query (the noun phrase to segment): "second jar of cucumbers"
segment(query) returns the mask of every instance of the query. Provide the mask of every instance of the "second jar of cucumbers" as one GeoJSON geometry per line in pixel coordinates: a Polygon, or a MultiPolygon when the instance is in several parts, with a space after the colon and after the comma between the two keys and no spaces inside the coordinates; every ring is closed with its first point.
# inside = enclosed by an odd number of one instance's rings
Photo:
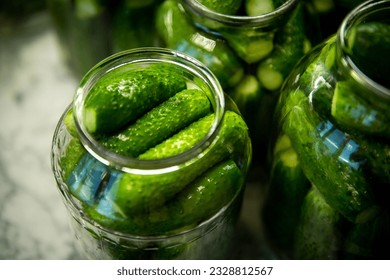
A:
{"type": "Polygon", "coordinates": [[[389,259],[390,213],[389,203],[390,195],[390,13],[390,1],[367,1],[351,11],[342,23],[336,35],[313,49],[299,64],[289,78],[282,91],[275,114],[276,128],[273,137],[273,160],[271,180],[263,216],[271,246],[280,258],[313,259],[389,259]]]}
{"type": "Polygon", "coordinates": [[[249,127],[253,141],[254,157],[254,162],[263,162],[265,154],[272,113],[281,85],[292,68],[304,53],[308,42],[305,29],[305,20],[303,7],[299,0],[231,0],[227,1],[165,0],[157,9],[156,26],[159,34],[167,47],[181,51],[190,55],[203,62],[218,78],[225,92],[230,95],[238,106],[249,127]]]}
{"type": "Polygon", "coordinates": [[[91,69],[81,82],[73,103],[63,115],[55,132],[52,151],[53,170],[61,194],[69,212],[78,247],[85,257],[95,259],[221,259],[228,258],[234,234],[247,174],[251,161],[251,144],[247,126],[230,99],[226,98],[216,78],[204,65],[182,53],[166,49],[144,48],[121,53],[108,58],[91,69]]]}

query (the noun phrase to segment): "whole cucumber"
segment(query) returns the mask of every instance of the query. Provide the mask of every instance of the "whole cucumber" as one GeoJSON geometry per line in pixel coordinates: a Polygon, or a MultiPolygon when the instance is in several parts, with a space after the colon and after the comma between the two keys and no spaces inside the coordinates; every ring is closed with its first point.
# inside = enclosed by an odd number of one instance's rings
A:
{"type": "Polygon", "coordinates": [[[121,68],[112,70],[102,77],[96,85],[91,89],[85,102],[85,106],[83,114],[83,120],[87,129],[90,133],[98,135],[114,133],[138,118],[146,112],[177,93],[186,88],[186,81],[183,76],[178,74],[172,67],[155,65],[155,66],[137,71],[133,68],[132,71],[125,71],[121,68]],[[151,68],[161,68],[159,70],[151,68]],[[147,91],[147,97],[144,96],[147,91]]]}

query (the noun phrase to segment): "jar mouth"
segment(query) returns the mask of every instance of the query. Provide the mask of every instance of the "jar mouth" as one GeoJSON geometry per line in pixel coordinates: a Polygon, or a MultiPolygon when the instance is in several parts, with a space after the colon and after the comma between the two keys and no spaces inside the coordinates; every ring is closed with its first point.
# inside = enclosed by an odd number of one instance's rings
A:
{"type": "Polygon", "coordinates": [[[186,8],[193,12],[197,14],[201,14],[205,18],[233,27],[267,27],[271,25],[274,26],[276,21],[280,21],[281,23],[285,21],[285,15],[291,13],[299,3],[299,0],[288,0],[270,12],[255,16],[231,15],[219,13],[212,10],[195,0],[183,0],[180,2],[184,3],[186,8]]]}
{"type": "Polygon", "coordinates": [[[152,47],[143,47],[120,52],[109,57],[99,63],[88,72],[81,81],[76,93],[73,104],[74,119],[79,138],[85,149],[97,159],[104,164],[132,174],[160,174],[173,171],[188,165],[202,157],[207,151],[212,144],[219,130],[225,110],[225,100],[223,90],[217,79],[211,71],[199,61],[181,52],[164,48],[152,47]],[[154,160],[145,160],[118,154],[102,145],[87,129],[83,121],[83,112],[84,106],[88,93],[101,77],[113,70],[123,66],[161,63],[170,63],[179,68],[203,84],[207,86],[213,100],[210,100],[214,110],[214,119],[210,129],[207,134],[201,141],[191,148],[179,154],[166,158],[154,160]]]}
{"type": "Polygon", "coordinates": [[[369,22],[373,16],[382,14],[378,21],[385,20],[389,21],[386,17],[382,16],[386,13],[388,17],[390,15],[390,2],[385,0],[381,1],[371,0],[359,5],[348,14],[342,22],[337,33],[337,42],[341,55],[341,63],[345,69],[349,69],[350,74],[357,83],[369,89],[373,93],[387,100],[390,100],[390,89],[374,80],[363,72],[354,61],[348,41],[352,27],[362,23],[369,22]]]}

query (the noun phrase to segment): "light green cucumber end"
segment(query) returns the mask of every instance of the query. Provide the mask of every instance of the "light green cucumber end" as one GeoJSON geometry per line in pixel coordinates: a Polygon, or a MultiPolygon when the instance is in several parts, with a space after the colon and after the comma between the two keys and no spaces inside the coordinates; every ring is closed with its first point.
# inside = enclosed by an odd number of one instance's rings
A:
{"type": "Polygon", "coordinates": [[[276,90],[280,88],[284,80],[283,74],[274,69],[267,64],[262,64],[259,68],[257,73],[259,80],[263,86],[267,89],[271,91],[276,90]]]}
{"type": "Polygon", "coordinates": [[[86,128],[89,133],[93,133],[96,132],[97,126],[96,120],[97,118],[96,109],[86,108],[84,114],[84,123],[86,128]]]}

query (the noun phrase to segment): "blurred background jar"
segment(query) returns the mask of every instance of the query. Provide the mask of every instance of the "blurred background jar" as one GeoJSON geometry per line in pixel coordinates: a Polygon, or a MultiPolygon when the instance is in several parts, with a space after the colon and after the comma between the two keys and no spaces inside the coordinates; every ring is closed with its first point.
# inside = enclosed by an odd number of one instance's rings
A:
{"type": "Polygon", "coordinates": [[[0,2],[0,36],[3,35],[13,34],[16,29],[26,24],[32,16],[44,11],[46,8],[46,0],[33,0],[29,1],[15,0],[4,0],[0,2]]]}
{"type": "Polygon", "coordinates": [[[389,259],[390,211],[389,207],[390,187],[390,7],[390,1],[368,1],[351,11],[343,21],[337,33],[313,49],[295,68],[284,87],[277,106],[275,117],[276,128],[272,137],[273,159],[271,179],[263,214],[268,239],[278,258],[309,259],[389,259]]]}
{"type": "MultiPolygon", "coordinates": [[[[215,76],[203,65],[184,54],[166,49],[143,48],[120,53],[106,59],[91,69],[81,82],[73,103],[66,111],[60,120],[54,135],[52,150],[52,168],[62,197],[68,211],[77,247],[85,258],[92,259],[228,259],[232,249],[247,175],[251,160],[251,144],[247,126],[237,111],[234,103],[225,96],[215,76]],[[192,90],[199,89],[204,97],[188,101],[201,107],[207,101],[205,116],[188,122],[188,129],[177,129],[139,152],[137,156],[129,156],[113,150],[100,142],[118,132],[120,139],[127,139],[123,128],[111,131],[114,124],[124,115],[135,112],[122,111],[129,106],[141,107],[150,100],[161,99],[164,92],[160,83],[168,84],[167,79],[171,79],[171,83],[187,86],[192,90]],[[122,105],[115,90],[99,91],[102,82],[104,89],[115,88],[115,81],[120,80],[119,91],[126,87],[126,75],[138,74],[135,83],[141,83],[143,89],[134,100],[143,104],[122,105]],[[89,100],[102,103],[101,110],[114,110],[118,114],[93,111],[99,115],[106,116],[97,123],[109,123],[110,134],[104,134],[100,126],[98,135],[89,131],[90,118],[86,115],[91,108],[85,105],[89,100]],[[154,73],[153,80],[138,79],[140,74],[158,71],[163,72],[154,73]],[[99,95],[99,100],[92,95],[96,87],[99,95]]],[[[179,110],[175,115],[168,114],[168,107],[153,116],[161,116],[182,122],[189,118],[189,112],[183,112],[180,100],[176,99],[170,111],[179,110]]],[[[128,136],[130,142],[135,137],[154,139],[158,133],[164,133],[164,127],[156,125],[152,133],[142,130],[135,136],[128,136]]],[[[197,107],[188,107],[188,111],[195,112],[197,107]]],[[[127,94],[123,98],[133,98],[127,94]]],[[[149,118],[146,125],[151,126],[149,118]]],[[[152,120],[158,124],[160,120],[152,120]]]]}
{"type": "Polygon", "coordinates": [[[159,7],[157,11],[157,28],[162,39],[167,47],[181,51],[190,55],[201,61],[217,76],[225,92],[233,98],[249,127],[253,144],[253,166],[264,165],[272,114],[279,90],[285,78],[295,64],[310,47],[306,21],[305,10],[300,0],[269,0],[261,1],[251,0],[213,1],[179,0],[165,0],[159,7]]]}
{"type": "Polygon", "coordinates": [[[118,1],[100,0],[48,0],[47,4],[57,35],[62,56],[64,60],[69,66],[76,78],[81,78],[90,68],[103,59],[116,52],[137,47],[154,46],[160,45],[155,29],[154,16],[155,8],[161,0],[122,0],[118,1]]]}

